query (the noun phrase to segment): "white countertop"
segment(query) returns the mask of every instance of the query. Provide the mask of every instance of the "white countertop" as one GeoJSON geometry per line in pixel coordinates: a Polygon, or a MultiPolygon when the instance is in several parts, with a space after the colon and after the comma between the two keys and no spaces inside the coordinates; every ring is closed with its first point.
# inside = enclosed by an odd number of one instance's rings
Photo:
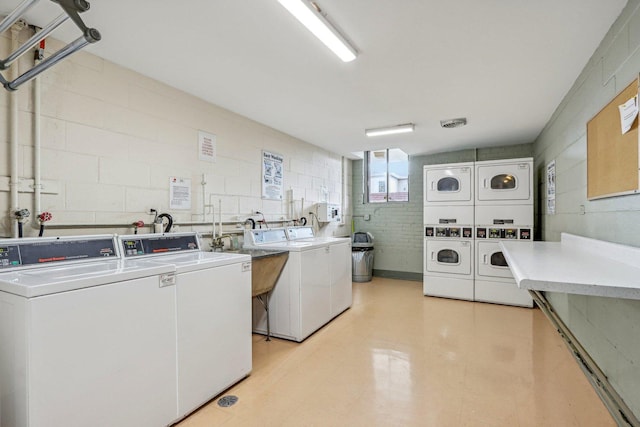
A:
{"type": "Polygon", "coordinates": [[[500,245],[518,286],[523,289],[630,299],[640,299],[640,248],[628,246],[562,233],[561,242],[537,242],[501,241],[500,245]]]}

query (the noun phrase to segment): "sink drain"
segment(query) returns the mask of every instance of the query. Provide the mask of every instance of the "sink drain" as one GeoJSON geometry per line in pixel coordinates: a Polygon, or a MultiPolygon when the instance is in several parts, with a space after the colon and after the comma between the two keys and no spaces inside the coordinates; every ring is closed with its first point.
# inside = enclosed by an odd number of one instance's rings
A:
{"type": "Polygon", "coordinates": [[[238,402],[238,397],[233,395],[229,395],[221,398],[217,402],[220,407],[229,407],[233,405],[238,402]]]}

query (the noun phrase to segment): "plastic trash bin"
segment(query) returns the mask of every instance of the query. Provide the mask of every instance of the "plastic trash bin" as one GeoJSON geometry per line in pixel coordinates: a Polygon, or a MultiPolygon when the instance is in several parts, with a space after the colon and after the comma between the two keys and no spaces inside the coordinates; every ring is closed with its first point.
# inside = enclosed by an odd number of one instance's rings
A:
{"type": "Polygon", "coordinates": [[[372,275],[374,259],[374,251],[373,236],[367,232],[357,232],[352,235],[352,282],[368,282],[372,280],[372,275]]]}

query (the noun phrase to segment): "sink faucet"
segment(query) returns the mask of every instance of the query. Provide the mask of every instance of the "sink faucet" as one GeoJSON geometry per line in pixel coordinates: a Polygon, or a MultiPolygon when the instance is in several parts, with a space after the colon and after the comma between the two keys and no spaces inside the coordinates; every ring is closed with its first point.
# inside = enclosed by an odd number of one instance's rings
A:
{"type": "Polygon", "coordinates": [[[227,238],[229,239],[229,244],[230,250],[233,250],[233,241],[231,236],[229,235],[220,235],[222,236],[214,237],[212,240],[211,247],[214,252],[220,250],[218,251],[223,251],[224,249],[224,239],[227,238]]]}

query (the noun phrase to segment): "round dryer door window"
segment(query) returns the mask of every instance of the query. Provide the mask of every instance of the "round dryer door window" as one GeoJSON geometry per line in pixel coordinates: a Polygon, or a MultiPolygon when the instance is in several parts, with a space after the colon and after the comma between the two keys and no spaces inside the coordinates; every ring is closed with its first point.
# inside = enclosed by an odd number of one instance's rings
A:
{"type": "Polygon", "coordinates": [[[454,250],[450,249],[446,249],[438,251],[437,256],[437,260],[439,263],[452,264],[456,265],[460,263],[460,257],[458,253],[454,250]]]}
{"type": "Polygon", "coordinates": [[[460,183],[458,179],[451,177],[445,177],[438,180],[437,185],[437,192],[456,192],[460,191],[460,183]]]}
{"type": "Polygon", "coordinates": [[[508,268],[508,264],[502,252],[496,252],[492,254],[491,253],[490,262],[492,266],[508,268]]]}
{"type": "Polygon", "coordinates": [[[507,174],[499,174],[492,178],[490,183],[491,189],[498,190],[507,190],[516,188],[516,179],[513,175],[507,174]]]}

